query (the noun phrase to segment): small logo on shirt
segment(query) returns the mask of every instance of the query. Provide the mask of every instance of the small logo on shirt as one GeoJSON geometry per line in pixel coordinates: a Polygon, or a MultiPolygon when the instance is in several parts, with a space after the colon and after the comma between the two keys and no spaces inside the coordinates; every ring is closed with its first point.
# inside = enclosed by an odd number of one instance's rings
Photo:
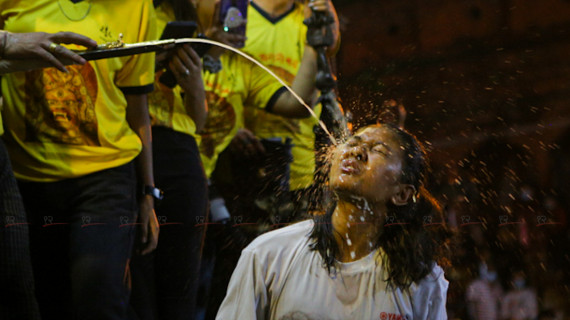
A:
{"type": "Polygon", "coordinates": [[[407,320],[407,317],[403,315],[400,315],[392,313],[381,312],[380,315],[380,320],[407,320]]]}

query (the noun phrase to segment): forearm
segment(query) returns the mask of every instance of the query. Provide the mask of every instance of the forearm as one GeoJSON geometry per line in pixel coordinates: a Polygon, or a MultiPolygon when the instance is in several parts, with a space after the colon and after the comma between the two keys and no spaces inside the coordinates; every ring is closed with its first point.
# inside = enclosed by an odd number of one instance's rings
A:
{"type": "Polygon", "coordinates": [[[142,150],[136,160],[137,168],[137,176],[140,183],[145,185],[154,186],[154,182],[152,156],[152,142],[150,120],[148,110],[146,94],[137,95],[132,94],[125,95],[127,102],[127,121],[132,130],[138,135],[142,143],[142,150]]]}
{"type": "MultiPolygon", "coordinates": [[[[312,47],[306,46],[299,70],[292,84],[292,89],[306,104],[312,108],[317,93],[315,85],[315,81],[317,72],[317,53],[312,47]]],[[[294,95],[287,91],[278,98],[272,110],[275,113],[285,117],[294,118],[310,117],[310,113],[303,104],[302,105],[294,95]]]]}
{"type": "Polygon", "coordinates": [[[205,125],[207,116],[207,106],[204,88],[203,84],[197,88],[193,88],[190,94],[188,93],[184,96],[184,101],[187,114],[191,117],[194,122],[196,126],[196,132],[198,133],[202,131],[205,125]]]}

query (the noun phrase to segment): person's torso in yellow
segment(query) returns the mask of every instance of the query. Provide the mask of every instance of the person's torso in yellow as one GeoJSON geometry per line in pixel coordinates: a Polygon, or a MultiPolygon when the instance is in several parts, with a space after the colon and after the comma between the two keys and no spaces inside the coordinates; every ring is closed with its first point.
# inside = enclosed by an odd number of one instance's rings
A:
{"type": "MultiPolygon", "coordinates": [[[[69,74],[50,68],[5,75],[2,80],[2,92],[4,97],[3,118],[5,130],[4,136],[11,158],[16,178],[34,181],[53,181],[80,176],[121,165],[133,160],[141,150],[141,141],[126,122],[126,99],[119,87],[125,90],[148,90],[154,79],[154,53],[91,61],[84,65],[68,66],[69,74]]],[[[88,36],[100,43],[117,41],[122,33],[124,42],[133,43],[155,39],[154,12],[151,0],[109,0],[83,1],[75,5],[69,0],[53,1],[49,0],[19,1],[3,1],[0,5],[0,18],[5,30],[12,32],[28,32],[39,31],[53,33],[61,31],[71,31],[88,36]]]]}
{"type": "MultiPolygon", "coordinates": [[[[181,94],[181,88],[177,85],[173,88],[164,85],[159,80],[164,70],[157,72],[155,78],[154,91],[148,95],[149,110],[152,125],[167,127],[179,132],[191,135],[195,135],[196,127],[194,122],[187,112],[181,94]]],[[[176,19],[172,8],[163,2],[156,10],[157,16],[157,35],[161,35],[167,23],[176,19]]]]}
{"type": "Polygon", "coordinates": [[[209,178],[215,167],[219,154],[227,147],[235,135],[238,129],[243,127],[243,119],[244,105],[264,109],[274,93],[283,86],[260,67],[234,53],[228,52],[220,57],[222,68],[220,72],[213,74],[206,71],[202,74],[205,88],[208,107],[208,114],[205,126],[200,135],[199,147],[206,174],[209,178]]]}
{"type": "MultiPolygon", "coordinates": [[[[300,3],[295,3],[291,10],[279,17],[272,19],[251,1],[248,8],[247,39],[243,51],[251,55],[269,68],[290,85],[293,81],[299,69],[303,55],[307,28],[303,23],[304,17],[304,8],[300,3]]],[[[248,108],[245,114],[245,126],[260,138],[270,138],[279,137],[283,139],[291,138],[293,146],[292,150],[293,160],[291,164],[290,189],[294,190],[308,187],[312,183],[315,164],[314,144],[315,138],[313,128],[319,121],[312,117],[301,119],[288,119],[259,110],[248,108]]],[[[313,109],[319,117],[321,105],[313,109]]]]}

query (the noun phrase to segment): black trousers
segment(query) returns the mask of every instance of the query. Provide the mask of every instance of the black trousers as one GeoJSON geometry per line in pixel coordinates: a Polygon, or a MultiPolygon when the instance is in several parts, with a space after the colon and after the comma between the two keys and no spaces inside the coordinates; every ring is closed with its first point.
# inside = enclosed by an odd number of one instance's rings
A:
{"type": "Polygon", "coordinates": [[[164,198],[154,206],[160,225],[159,243],[155,252],[146,256],[134,256],[131,265],[133,284],[131,303],[138,319],[194,319],[199,273],[203,228],[202,223],[206,221],[207,209],[207,183],[196,142],[192,136],[163,127],[153,127],[153,158],[155,185],[164,191],[164,198]]]}
{"type": "Polygon", "coordinates": [[[29,252],[29,237],[27,219],[22,201],[3,142],[0,139],[0,319],[39,319],[39,313],[34,294],[34,285],[29,252]]]}
{"type": "Polygon", "coordinates": [[[128,303],[127,269],[132,250],[137,203],[135,194],[136,184],[134,165],[130,163],[77,178],[47,183],[19,181],[20,188],[30,223],[30,243],[32,262],[36,284],[36,295],[40,308],[42,319],[126,319],[128,303]]]}

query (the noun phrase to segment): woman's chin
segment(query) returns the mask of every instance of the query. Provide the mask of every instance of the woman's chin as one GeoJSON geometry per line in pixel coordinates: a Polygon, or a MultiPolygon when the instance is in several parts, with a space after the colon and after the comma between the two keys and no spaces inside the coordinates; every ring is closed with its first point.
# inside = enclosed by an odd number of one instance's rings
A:
{"type": "Polygon", "coordinates": [[[349,181],[349,179],[336,179],[330,181],[330,186],[331,190],[338,194],[346,194],[351,195],[358,196],[360,193],[358,189],[358,183],[355,181],[349,181]]]}

